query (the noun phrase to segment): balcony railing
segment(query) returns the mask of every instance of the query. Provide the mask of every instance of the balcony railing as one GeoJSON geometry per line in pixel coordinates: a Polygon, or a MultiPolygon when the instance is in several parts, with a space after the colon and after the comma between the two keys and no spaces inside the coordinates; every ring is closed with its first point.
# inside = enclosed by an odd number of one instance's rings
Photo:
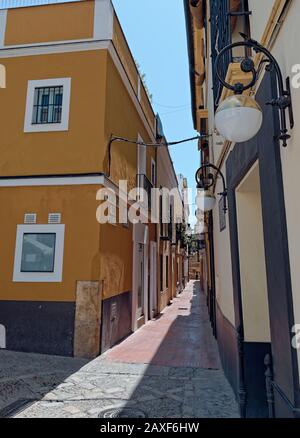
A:
{"type": "MultiPolygon", "coordinates": [[[[210,12],[211,18],[211,36],[212,58],[213,80],[213,89],[215,106],[217,106],[222,92],[222,86],[216,76],[215,65],[216,59],[220,51],[225,47],[229,45],[233,42],[233,35],[236,28],[250,36],[249,14],[248,0],[211,0],[210,4],[211,8],[210,12]]],[[[220,64],[220,73],[225,79],[230,63],[240,60],[240,58],[236,60],[232,51],[227,51],[222,58],[222,62],[220,64]]]]}
{"type": "MultiPolygon", "coordinates": [[[[147,196],[147,200],[149,211],[151,207],[151,193],[153,186],[151,182],[149,180],[146,175],[142,174],[137,174],[137,188],[142,189],[146,192],[147,196]]],[[[140,201],[142,202],[146,202],[145,201],[142,196],[143,195],[140,195],[141,197],[140,201]]]]}

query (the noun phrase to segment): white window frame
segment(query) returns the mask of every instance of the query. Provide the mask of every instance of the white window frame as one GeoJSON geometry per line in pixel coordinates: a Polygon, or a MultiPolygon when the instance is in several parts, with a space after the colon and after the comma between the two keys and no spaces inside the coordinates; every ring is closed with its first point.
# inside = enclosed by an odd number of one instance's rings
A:
{"type": "MultiPolygon", "coordinates": [[[[147,147],[143,144],[138,144],[137,149],[137,174],[142,175],[147,175],[147,147]]],[[[142,137],[138,133],[138,143],[144,143],[144,141],[142,137]]]]}
{"type": "Polygon", "coordinates": [[[70,98],[71,94],[71,78],[57,78],[53,79],[33,80],[28,81],[25,115],[24,130],[25,133],[34,132],[68,131],[69,127],[70,98]],[[35,92],[36,88],[45,87],[56,87],[61,85],[63,88],[63,94],[62,111],[61,122],[57,123],[33,124],[32,121],[34,106],[34,100],[35,92]]]}
{"type": "Polygon", "coordinates": [[[114,203],[111,197],[112,196],[106,195],[104,200],[107,204],[109,209],[109,215],[107,216],[107,220],[106,224],[117,226],[118,218],[118,201],[116,196],[112,189],[108,189],[113,193],[114,199],[116,201],[116,205],[114,205],[114,203]]]}
{"type": "Polygon", "coordinates": [[[156,162],[152,157],[151,160],[151,182],[154,188],[156,185],[156,162]],[[152,172],[153,170],[154,167],[154,173],[152,172]]]}
{"type": "Polygon", "coordinates": [[[58,225],[18,225],[17,229],[15,251],[13,278],[13,282],[62,282],[63,260],[65,224],[60,224],[58,225]],[[23,243],[23,237],[25,233],[31,233],[35,234],[44,233],[56,233],[56,239],[54,259],[54,269],[52,273],[44,272],[21,272],[21,266],[23,243]]]}

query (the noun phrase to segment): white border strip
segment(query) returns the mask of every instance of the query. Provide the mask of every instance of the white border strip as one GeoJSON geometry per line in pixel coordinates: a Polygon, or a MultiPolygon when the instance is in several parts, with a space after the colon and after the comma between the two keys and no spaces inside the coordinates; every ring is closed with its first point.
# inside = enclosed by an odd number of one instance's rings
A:
{"type": "Polygon", "coordinates": [[[6,29],[7,14],[7,10],[0,10],[0,48],[4,46],[6,29]]]}
{"type": "Polygon", "coordinates": [[[46,186],[63,186],[86,185],[104,185],[106,179],[104,175],[103,176],[99,175],[100,176],[90,176],[58,177],[28,178],[0,179],[0,187],[23,187],[46,186]]]}
{"type": "Polygon", "coordinates": [[[79,40],[61,42],[32,44],[19,46],[6,46],[0,49],[0,58],[23,57],[27,56],[51,54],[95,50],[104,49],[108,49],[111,40],[100,40],[96,41],[92,39],[86,39],[88,40],[77,41],[79,40]]]}
{"type": "Polygon", "coordinates": [[[113,26],[114,10],[112,4],[110,0],[95,0],[94,21],[94,39],[113,39],[113,26]]]}

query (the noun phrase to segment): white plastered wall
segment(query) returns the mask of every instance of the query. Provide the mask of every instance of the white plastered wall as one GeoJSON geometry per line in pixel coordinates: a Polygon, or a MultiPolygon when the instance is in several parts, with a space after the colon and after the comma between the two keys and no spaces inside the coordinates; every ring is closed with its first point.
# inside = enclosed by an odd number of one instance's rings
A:
{"type": "Polygon", "coordinates": [[[252,15],[250,15],[251,37],[257,41],[261,41],[264,32],[269,18],[271,14],[273,8],[277,0],[249,0],[249,10],[252,11],[252,15]]]}
{"type": "Polygon", "coordinates": [[[241,287],[245,342],[270,342],[270,326],[266,272],[261,202],[258,163],[256,163],[236,190],[236,200],[239,250],[241,287]]]}
{"type": "MultiPolygon", "coordinates": [[[[232,270],[231,261],[230,235],[228,213],[226,215],[226,229],[220,232],[219,217],[219,210],[217,206],[214,211],[214,243],[215,261],[216,283],[216,298],[222,314],[230,321],[232,325],[235,325],[234,305],[233,296],[232,270]]],[[[216,193],[223,192],[223,187],[221,179],[219,179],[216,188],[216,193]]],[[[226,170],[224,165],[221,170],[226,177],[226,170]]],[[[218,200],[219,202],[219,196],[217,196],[218,200]]]]}
{"type": "MultiPolygon", "coordinates": [[[[288,142],[288,148],[281,148],[282,167],[286,212],[291,274],[295,322],[296,324],[300,324],[300,271],[299,266],[300,244],[300,231],[299,227],[300,221],[299,183],[300,161],[300,88],[292,89],[292,97],[295,123],[295,127],[290,133],[292,137],[288,142]]],[[[292,71],[294,65],[300,65],[299,47],[300,43],[299,25],[300,7],[300,1],[294,0],[291,5],[286,18],[283,24],[272,51],[281,67],[284,79],[288,76],[292,78],[294,74],[292,71]]],[[[298,361],[300,369],[300,351],[298,348],[298,361]]],[[[291,339],[294,334],[291,333],[291,339]]]]}

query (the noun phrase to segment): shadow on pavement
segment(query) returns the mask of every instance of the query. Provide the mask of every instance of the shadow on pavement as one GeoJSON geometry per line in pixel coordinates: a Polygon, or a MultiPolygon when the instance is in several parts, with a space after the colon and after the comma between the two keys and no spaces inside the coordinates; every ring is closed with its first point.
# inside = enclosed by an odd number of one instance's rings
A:
{"type": "MultiPolygon", "coordinates": [[[[161,336],[160,342],[150,361],[148,366],[130,398],[117,415],[124,418],[133,417],[168,418],[218,418],[238,417],[238,410],[233,393],[222,371],[216,341],[213,336],[207,310],[205,295],[200,290],[200,282],[193,282],[181,296],[175,299],[173,305],[165,311],[163,317],[144,326],[144,336],[141,331],[123,343],[115,354],[119,354],[123,361],[126,356],[125,350],[131,345],[131,353],[135,346],[136,360],[128,354],[128,362],[140,363],[143,356],[147,359],[149,347],[152,352],[151,337],[161,336]],[[163,337],[164,323],[168,328],[163,337]]],[[[113,351],[109,358],[114,356],[113,351]]]]}
{"type": "Polygon", "coordinates": [[[26,353],[13,352],[13,351],[0,350],[0,418],[3,417],[11,416],[34,401],[41,400],[45,395],[65,381],[65,379],[69,377],[89,362],[86,360],[73,358],[26,353]]]}
{"type": "Polygon", "coordinates": [[[216,341],[213,336],[208,316],[205,296],[200,290],[200,282],[190,282],[185,291],[155,320],[148,323],[135,333],[97,359],[90,361],[62,357],[0,351],[0,410],[5,406],[9,406],[4,415],[22,418],[104,418],[136,418],[140,417],[157,418],[220,418],[238,417],[238,410],[233,393],[221,369],[216,341]]]}

